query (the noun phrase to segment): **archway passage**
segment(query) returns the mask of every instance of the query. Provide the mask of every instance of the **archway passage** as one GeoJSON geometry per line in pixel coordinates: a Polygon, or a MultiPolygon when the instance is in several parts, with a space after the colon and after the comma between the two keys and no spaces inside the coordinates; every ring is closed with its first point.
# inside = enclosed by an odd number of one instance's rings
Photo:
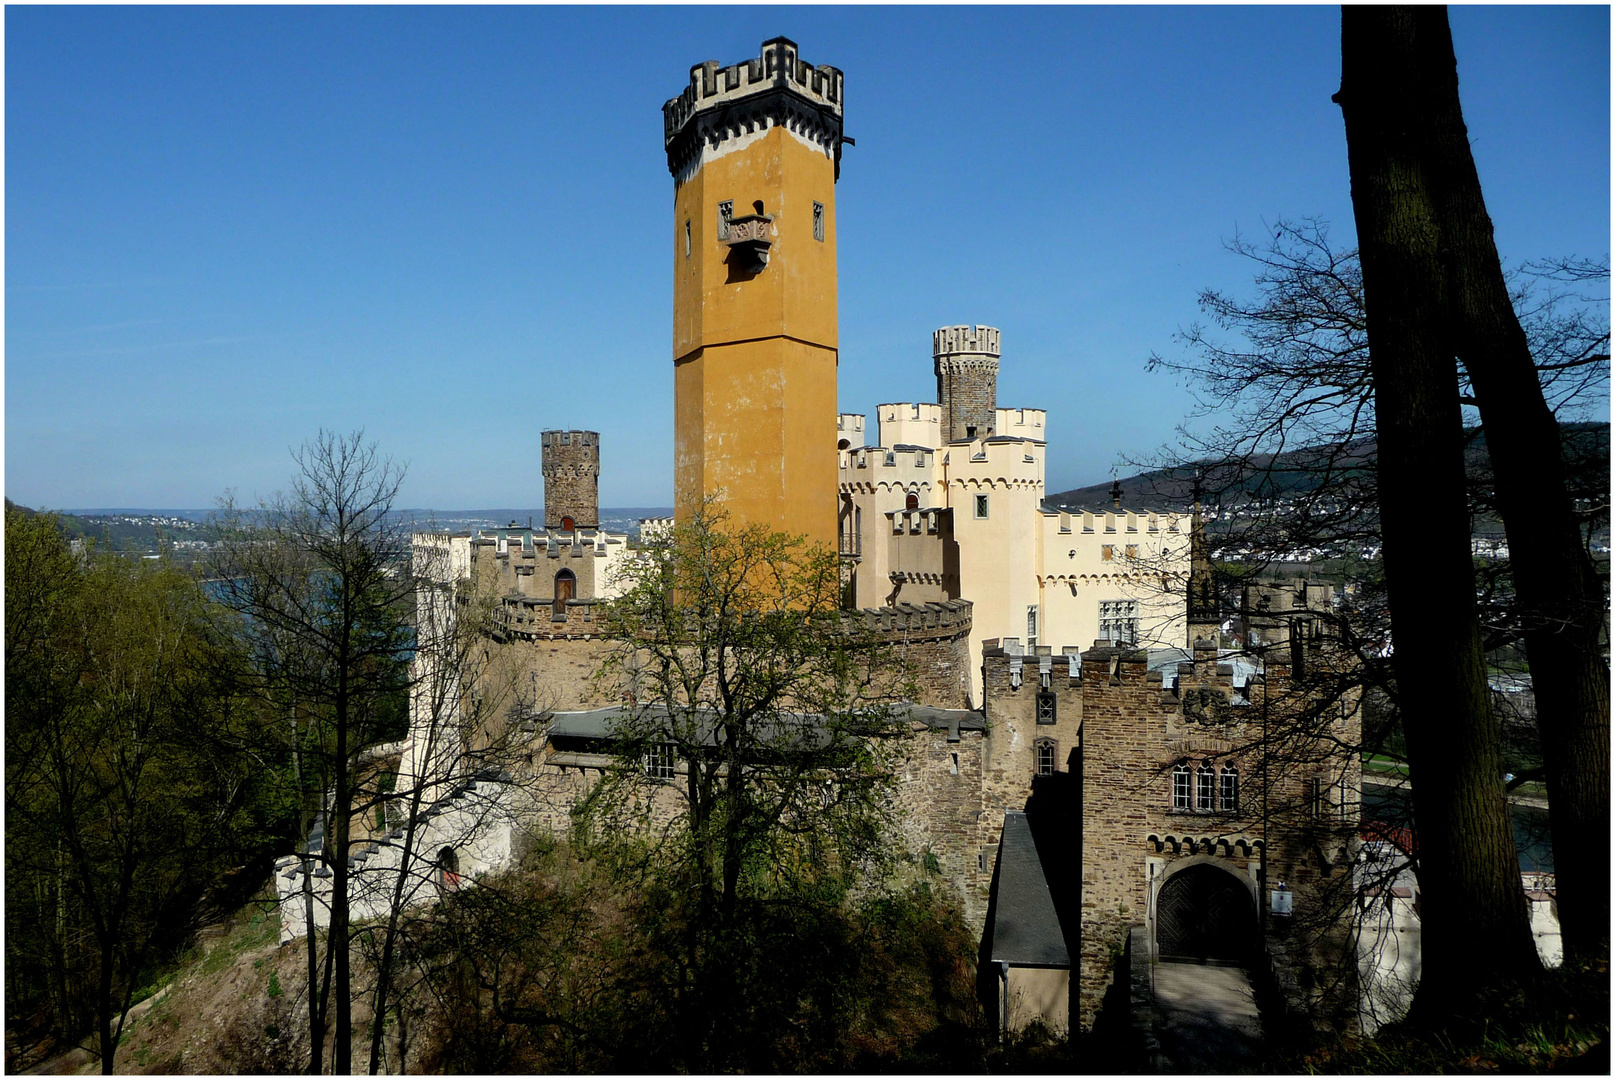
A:
{"type": "Polygon", "coordinates": [[[1244,883],[1230,872],[1212,864],[1198,864],[1174,874],[1162,884],[1156,900],[1156,937],[1159,960],[1164,961],[1245,965],[1251,961],[1257,945],[1257,920],[1253,902],[1244,883]]]}

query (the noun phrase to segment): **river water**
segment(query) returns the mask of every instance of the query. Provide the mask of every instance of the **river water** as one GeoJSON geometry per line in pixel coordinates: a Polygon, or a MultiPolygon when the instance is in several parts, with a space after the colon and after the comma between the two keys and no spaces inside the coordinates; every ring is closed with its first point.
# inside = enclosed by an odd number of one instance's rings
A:
{"type": "MultiPolygon", "coordinates": [[[[1511,803],[1511,815],[1516,846],[1522,871],[1552,872],[1554,868],[1547,813],[1545,809],[1511,803]]],[[[1362,820],[1365,824],[1375,819],[1403,826],[1411,821],[1410,789],[1364,783],[1362,791],[1362,820]]]]}

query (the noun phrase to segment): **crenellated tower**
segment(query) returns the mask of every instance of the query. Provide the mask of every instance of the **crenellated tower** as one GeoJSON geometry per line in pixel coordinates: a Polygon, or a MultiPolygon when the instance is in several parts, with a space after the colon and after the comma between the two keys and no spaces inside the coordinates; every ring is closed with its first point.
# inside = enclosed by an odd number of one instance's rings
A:
{"type": "Polygon", "coordinates": [[[962,325],[941,328],[933,332],[933,352],[937,382],[937,397],[942,409],[942,433],[947,443],[987,437],[996,433],[996,385],[1001,353],[999,328],[962,325]]]}
{"type": "Polygon", "coordinates": [[[692,68],[688,88],[664,105],[665,149],[675,185],[674,254],[675,498],[681,519],[703,497],[720,495],[735,524],[762,523],[832,546],[836,540],[836,459],[824,442],[835,418],[838,343],[835,190],[842,144],[843,74],[835,68],[802,63],[793,42],[778,37],[762,44],[761,57],[725,68],[712,61],[692,68]]]}
{"type": "Polygon", "coordinates": [[[593,431],[573,430],[546,430],[541,433],[542,474],[544,479],[545,528],[561,530],[598,527],[599,434],[593,431]]]}

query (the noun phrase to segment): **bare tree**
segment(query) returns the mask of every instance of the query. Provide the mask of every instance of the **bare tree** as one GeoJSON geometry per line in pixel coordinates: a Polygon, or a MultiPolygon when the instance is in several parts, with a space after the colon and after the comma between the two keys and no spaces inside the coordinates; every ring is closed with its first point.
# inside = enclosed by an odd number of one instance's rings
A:
{"type": "MultiPolygon", "coordinates": [[[[1609,669],[1601,648],[1607,632],[1608,606],[1590,555],[1583,543],[1561,452],[1559,427],[1540,381],[1529,337],[1510,300],[1459,102],[1456,62],[1444,8],[1383,24],[1406,35],[1403,60],[1417,64],[1415,88],[1421,156],[1416,164],[1427,173],[1442,250],[1451,345],[1464,366],[1486,434],[1497,506],[1515,559],[1512,576],[1536,696],[1552,829],[1560,852],[1579,854],[1558,864],[1559,908],[1566,951],[1590,959],[1608,956],[1610,909],[1610,758],[1609,669]]],[[[1592,357],[1609,352],[1606,340],[1567,350],[1559,373],[1597,369],[1592,357]]]]}
{"type": "MultiPolygon", "coordinates": [[[[356,784],[359,754],[378,738],[382,700],[404,689],[410,636],[407,620],[411,587],[408,530],[391,512],[405,471],[357,432],[345,436],[323,431],[293,454],[298,468],[289,491],[270,498],[250,517],[227,502],[223,516],[224,537],[213,567],[223,604],[241,615],[259,660],[256,681],[267,696],[279,696],[288,710],[297,759],[321,805],[325,836],[319,851],[309,853],[333,878],[327,958],[335,1023],[332,1072],[351,1072],[352,1020],[349,915],[351,832],[359,794],[356,784]]],[[[313,923],[310,919],[310,1072],[322,1071],[325,1036],[324,1010],[316,1004],[313,923]]]]}
{"type": "MultiPolygon", "coordinates": [[[[1367,307],[1376,414],[1378,505],[1393,628],[1401,647],[1393,660],[1404,720],[1420,836],[1420,880],[1424,906],[1423,973],[1414,1011],[1445,1016],[1480,990],[1538,970],[1502,784],[1496,722],[1491,714],[1471,560],[1457,372],[1439,213],[1418,114],[1440,73],[1426,53],[1436,28],[1431,17],[1414,10],[1345,8],[1342,21],[1343,76],[1338,95],[1345,119],[1367,307]],[[1484,955],[1472,947],[1477,939],[1490,943],[1484,955]]],[[[1432,10],[1445,37],[1445,11],[1432,10]]]]}

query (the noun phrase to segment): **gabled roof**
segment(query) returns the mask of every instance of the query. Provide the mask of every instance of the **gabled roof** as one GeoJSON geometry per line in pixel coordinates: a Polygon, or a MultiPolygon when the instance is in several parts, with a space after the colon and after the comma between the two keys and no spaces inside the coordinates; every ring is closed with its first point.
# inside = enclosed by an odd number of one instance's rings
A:
{"type": "Polygon", "coordinates": [[[1025,813],[1011,810],[1006,813],[1000,848],[995,916],[993,927],[992,960],[1027,966],[1071,967],[1070,957],[1025,813]]]}

